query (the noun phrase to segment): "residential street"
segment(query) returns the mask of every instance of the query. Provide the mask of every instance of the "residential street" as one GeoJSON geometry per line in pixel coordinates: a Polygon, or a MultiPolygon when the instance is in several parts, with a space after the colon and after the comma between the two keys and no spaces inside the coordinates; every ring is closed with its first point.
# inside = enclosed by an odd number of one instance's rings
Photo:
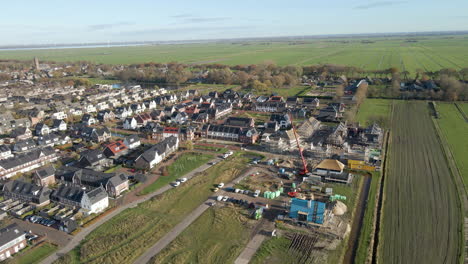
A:
{"type": "MultiPolygon", "coordinates": [[[[51,255],[42,261],[41,264],[48,264],[53,262],[61,256],[66,254],[74,248],[90,233],[102,224],[106,222],[126,209],[136,207],[137,205],[165,192],[168,190],[174,188],[169,184],[156,191],[145,196],[141,196],[140,199],[127,204],[125,204],[117,208],[110,213],[104,216],[92,224],[84,228],[76,235],[69,241],[67,245],[59,249],[56,253],[51,255]]],[[[188,179],[192,178],[199,173],[207,169],[212,166],[207,164],[221,160],[218,156],[209,162],[201,166],[189,173],[184,176],[188,179]]]]}

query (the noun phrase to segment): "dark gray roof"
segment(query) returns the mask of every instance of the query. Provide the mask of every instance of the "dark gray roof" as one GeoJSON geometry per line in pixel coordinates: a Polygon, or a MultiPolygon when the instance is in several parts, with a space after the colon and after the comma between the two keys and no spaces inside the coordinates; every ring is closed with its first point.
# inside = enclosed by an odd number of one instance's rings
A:
{"type": "Polygon", "coordinates": [[[128,177],[124,174],[120,174],[115,176],[111,178],[110,178],[108,182],[114,186],[117,186],[127,181],[128,181],[128,177]]]}
{"type": "Polygon", "coordinates": [[[49,165],[36,171],[36,175],[40,178],[42,179],[47,177],[50,176],[55,175],[55,168],[51,165],[49,165]]]}
{"type": "Polygon", "coordinates": [[[230,126],[248,127],[250,126],[253,120],[252,119],[252,118],[234,117],[228,117],[228,118],[225,123],[225,125],[230,126]]]}
{"type": "Polygon", "coordinates": [[[125,140],[130,144],[134,144],[132,143],[138,142],[140,141],[140,137],[139,139],[138,135],[132,134],[132,135],[125,137],[125,140]]]}
{"type": "Polygon", "coordinates": [[[12,150],[8,147],[10,146],[5,145],[0,145],[0,153],[11,151],[12,150]]]}
{"type": "Polygon", "coordinates": [[[65,200],[69,200],[77,203],[81,203],[82,195],[83,197],[84,192],[81,188],[74,186],[60,185],[59,188],[52,193],[51,198],[54,200],[60,200],[58,201],[65,200]]]}
{"type": "Polygon", "coordinates": [[[168,147],[172,147],[176,144],[177,140],[177,138],[173,136],[170,136],[161,141],[154,145],[149,149],[144,152],[139,158],[141,158],[148,162],[150,162],[155,159],[156,155],[156,154],[161,155],[166,152],[168,147]]]}
{"type": "Polygon", "coordinates": [[[50,147],[46,147],[41,149],[36,149],[26,153],[18,155],[16,157],[3,160],[0,160],[0,167],[4,168],[6,170],[20,166],[29,162],[33,162],[39,158],[41,154],[44,154],[46,157],[55,153],[54,149],[50,147]]]}
{"type": "Polygon", "coordinates": [[[25,234],[25,230],[21,229],[18,224],[12,224],[4,228],[0,229],[0,247],[24,235],[25,234]]]}
{"type": "Polygon", "coordinates": [[[6,193],[12,193],[20,196],[29,198],[33,202],[40,204],[48,200],[51,193],[51,190],[46,187],[42,187],[34,184],[21,181],[17,180],[7,182],[4,186],[2,190],[6,193]]]}
{"type": "Polygon", "coordinates": [[[99,188],[94,189],[86,193],[89,198],[91,202],[91,204],[93,204],[100,201],[105,198],[109,196],[103,187],[99,187],[99,188]]]}

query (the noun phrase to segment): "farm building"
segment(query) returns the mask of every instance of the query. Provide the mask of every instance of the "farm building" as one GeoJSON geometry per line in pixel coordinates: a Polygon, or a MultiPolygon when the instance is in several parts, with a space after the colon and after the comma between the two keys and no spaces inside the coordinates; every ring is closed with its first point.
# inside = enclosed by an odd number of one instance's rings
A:
{"type": "Polygon", "coordinates": [[[324,219],[326,208],[326,204],[322,202],[311,200],[304,200],[296,198],[292,198],[291,201],[289,213],[289,217],[301,221],[311,222],[317,224],[324,224],[324,219]]]}

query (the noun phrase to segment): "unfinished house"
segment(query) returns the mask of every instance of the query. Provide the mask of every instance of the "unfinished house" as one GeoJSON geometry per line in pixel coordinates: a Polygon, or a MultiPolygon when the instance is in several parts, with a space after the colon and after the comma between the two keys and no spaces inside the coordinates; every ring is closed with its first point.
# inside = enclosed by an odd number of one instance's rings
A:
{"type": "Polygon", "coordinates": [[[332,133],[327,137],[326,142],[328,144],[341,147],[345,142],[345,137],[346,139],[348,129],[347,128],[345,123],[340,122],[339,125],[334,128],[332,133]]]}
{"type": "Polygon", "coordinates": [[[308,139],[320,128],[321,124],[321,122],[316,119],[317,118],[311,117],[305,121],[299,126],[298,125],[297,132],[298,136],[303,139],[308,139]]]}

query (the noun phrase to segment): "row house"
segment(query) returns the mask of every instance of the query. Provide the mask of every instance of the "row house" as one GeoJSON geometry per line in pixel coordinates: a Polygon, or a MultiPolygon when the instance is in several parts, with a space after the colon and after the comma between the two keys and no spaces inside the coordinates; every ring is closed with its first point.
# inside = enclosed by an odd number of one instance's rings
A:
{"type": "Polygon", "coordinates": [[[50,147],[46,147],[44,148],[36,149],[32,151],[22,154],[17,155],[16,157],[2,160],[0,160],[0,178],[5,179],[9,178],[19,173],[25,173],[52,162],[57,161],[58,157],[54,149],[50,147]]]}
{"type": "Polygon", "coordinates": [[[58,169],[56,173],[56,180],[67,185],[71,185],[78,186],[88,189],[93,189],[98,187],[103,186],[109,195],[109,196],[116,197],[120,196],[123,192],[129,190],[129,184],[128,177],[121,173],[107,173],[95,171],[90,169],[86,169],[74,167],[63,167],[58,169]]]}
{"type": "Polygon", "coordinates": [[[88,191],[75,186],[62,185],[51,194],[51,200],[59,204],[75,209],[80,208],[87,215],[103,212],[109,205],[108,194],[102,186],[88,191]]]}
{"type": "Polygon", "coordinates": [[[96,104],[96,109],[97,111],[101,111],[104,110],[109,109],[109,106],[107,102],[100,102],[96,104]]]}
{"type": "Polygon", "coordinates": [[[67,129],[67,123],[63,120],[54,120],[51,131],[66,131],[67,129]]]}
{"type": "Polygon", "coordinates": [[[287,106],[287,104],[283,102],[274,102],[269,101],[265,102],[258,102],[254,104],[253,109],[253,110],[263,112],[283,112],[286,110],[287,106]]]}
{"type": "Polygon", "coordinates": [[[133,112],[130,106],[125,107],[124,105],[123,107],[119,107],[115,109],[115,117],[121,120],[123,120],[128,117],[132,115],[133,113],[133,112]]]}
{"type": "Polygon", "coordinates": [[[0,230],[0,261],[3,261],[9,258],[27,246],[26,233],[20,226],[15,223],[1,229],[0,230]]]}
{"type": "Polygon", "coordinates": [[[53,119],[62,120],[67,118],[68,117],[66,113],[62,111],[58,112],[56,112],[51,115],[52,120],[53,119]]]}
{"type": "Polygon", "coordinates": [[[97,112],[97,110],[95,106],[91,104],[89,104],[85,106],[83,110],[85,111],[83,112],[90,114],[88,113],[93,113],[97,112]]]}
{"type": "Polygon", "coordinates": [[[89,126],[93,125],[97,123],[96,119],[91,115],[89,114],[84,114],[82,117],[81,122],[86,125],[89,126]]]}
{"type": "Polygon", "coordinates": [[[50,203],[50,199],[49,197],[52,191],[47,187],[39,186],[35,184],[22,181],[18,180],[13,180],[7,182],[3,187],[3,193],[6,199],[17,200],[24,203],[30,203],[36,206],[44,206],[50,203]]]}
{"type": "Polygon", "coordinates": [[[107,122],[115,119],[115,115],[113,111],[109,110],[102,110],[98,112],[97,116],[97,120],[102,123],[106,123],[107,122]]]}
{"type": "Polygon", "coordinates": [[[207,110],[207,112],[210,116],[210,118],[215,119],[219,119],[231,113],[232,113],[232,104],[228,103],[227,104],[223,104],[216,106],[213,108],[207,110]]]}
{"type": "Polygon", "coordinates": [[[166,158],[170,154],[177,150],[179,145],[179,138],[172,136],[167,138],[166,138],[154,145],[139,156],[135,161],[135,167],[141,169],[149,170],[166,158]]]}
{"type": "Polygon", "coordinates": [[[248,144],[253,144],[258,140],[259,134],[254,128],[249,128],[233,127],[222,125],[216,125],[208,124],[203,126],[201,133],[201,136],[205,138],[240,142],[248,144]]]}
{"type": "Polygon", "coordinates": [[[30,129],[28,127],[24,126],[25,127],[18,127],[14,129],[13,130],[10,134],[10,137],[15,138],[15,140],[24,140],[32,138],[32,133],[30,129]]]}
{"type": "Polygon", "coordinates": [[[7,159],[13,157],[15,156],[12,153],[11,148],[6,145],[0,145],[0,160],[7,159]]]}

